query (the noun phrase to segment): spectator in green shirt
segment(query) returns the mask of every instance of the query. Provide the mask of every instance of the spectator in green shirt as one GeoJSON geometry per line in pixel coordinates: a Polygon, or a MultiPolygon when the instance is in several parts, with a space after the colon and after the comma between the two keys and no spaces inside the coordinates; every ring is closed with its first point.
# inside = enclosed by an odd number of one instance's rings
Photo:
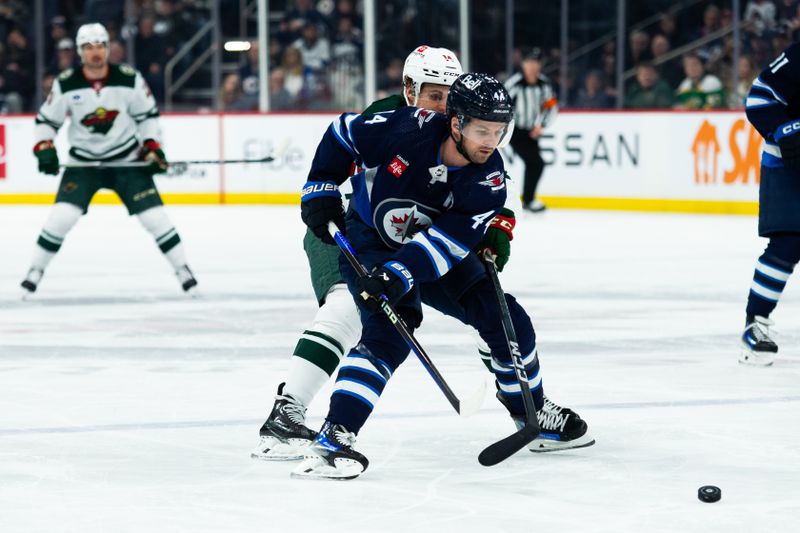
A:
{"type": "Polygon", "coordinates": [[[658,70],[650,63],[644,62],[637,65],[635,82],[629,88],[625,97],[625,107],[637,109],[670,108],[673,104],[673,92],[667,83],[659,78],[658,70]]]}

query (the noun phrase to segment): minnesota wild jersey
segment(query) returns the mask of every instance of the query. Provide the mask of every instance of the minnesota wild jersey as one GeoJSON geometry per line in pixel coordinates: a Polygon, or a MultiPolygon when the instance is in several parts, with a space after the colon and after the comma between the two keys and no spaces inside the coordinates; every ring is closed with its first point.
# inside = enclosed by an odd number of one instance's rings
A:
{"type": "Polygon", "coordinates": [[[67,117],[71,117],[68,132],[71,159],[82,161],[133,160],[142,140],[151,139],[161,143],[161,134],[158,119],[159,114],[156,102],[147,84],[139,72],[127,65],[110,65],[107,79],[87,81],[81,69],[69,69],[60,74],[54,83],[51,91],[36,117],[35,138],[36,142],[53,139],[67,117]]]}
{"type": "Polygon", "coordinates": [[[697,83],[693,82],[690,78],[685,78],[676,91],[676,101],[685,109],[694,109],[692,110],[721,108],[724,104],[724,89],[720,80],[715,76],[707,74],[697,83]]]}

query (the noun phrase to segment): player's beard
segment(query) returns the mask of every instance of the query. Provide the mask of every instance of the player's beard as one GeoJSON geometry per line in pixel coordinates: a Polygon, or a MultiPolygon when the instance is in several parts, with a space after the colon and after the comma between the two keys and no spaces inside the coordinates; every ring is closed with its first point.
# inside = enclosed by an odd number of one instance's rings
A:
{"type": "Polygon", "coordinates": [[[457,138],[451,130],[450,136],[456,146],[457,151],[470,163],[478,165],[484,164],[491,156],[495,149],[488,150],[490,148],[479,145],[473,149],[469,149],[465,144],[465,138],[462,132],[457,138]],[[485,151],[485,153],[481,153],[481,149],[485,151]]]}
{"type": "Polygon", "coordinates": [[[493,153],[495,149],[490,149],[487,147],[479,146],[472,150],[466,150],[469,155],[468,158],[472,163],[480,165],[486,163],[493,153]]]}

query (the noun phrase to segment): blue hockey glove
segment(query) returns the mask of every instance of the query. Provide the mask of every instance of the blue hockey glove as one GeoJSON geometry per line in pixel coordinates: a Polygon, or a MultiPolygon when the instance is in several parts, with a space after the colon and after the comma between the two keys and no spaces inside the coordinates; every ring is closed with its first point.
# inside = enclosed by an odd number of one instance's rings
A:
{"type": "Polygon", "coordinates": [[[404,265],[396,261],[391,261],[364,277],[358,279],[358,286],[360,295],[364,300],[365,306],[372,311],[378,311],[381,294],[386,295],[390,303],[394,304],[398,300],[412,288],[414,283],[413,277],[404,265]]]}
{"type": "Polygon", "coordinates": [[[800,120],[796,120],[778,127],[776,131],[773,135],[780,148],[783,163],[785,167],[796,171],[800,171],[800,120]]]}
{"type": "Polygon", "coordinates": [[[335,243],[328,230],[328,223],[332,220],[343,234],[345,230],[344,212],[340,193],[336,184],[331,182],[308,182],[303,188],[301,196],[301,217],[303,221],[315,235],[324,242],[331,245],[335,243]]]}

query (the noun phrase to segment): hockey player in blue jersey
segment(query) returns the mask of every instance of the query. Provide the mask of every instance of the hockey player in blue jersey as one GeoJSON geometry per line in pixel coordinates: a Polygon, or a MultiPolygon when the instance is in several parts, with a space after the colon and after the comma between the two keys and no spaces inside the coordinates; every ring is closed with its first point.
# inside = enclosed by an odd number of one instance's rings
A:
{"type": "Polygon", "coordinates": [[[795,43],[778,56],[754,81],[746,101],[746,117],[764,138],[760,175],[759,208],[759,236],[769,238],[768,245],[757,261],[746,308],[746,323],[742,338],[743,346],[739,359],[741,363],[759,366],[772,366],[778,347],[770,335],[769,327],[773,324],[769,317],[776,306],[786,284],[800,258],[800,44],[795,43]]]}
{"type": "MultiPolygon", "coordinates": [[[[371,115],[342,115],[333,122],[318,147],[302,197],[302,219],[319,238],[331,241],[327,228],[330,220],[344,230],[363,264],[373,272],[361,280],[344,260],[341,270],[360,308],[363,327],[360,342],[348,353],[339,370],[326,421],[294,476],[347,479],[357,476],[367,468],[368,460],[353,449],[355,436],[369,416],[393,372],[406,358],[410,350],[385,316],[377,311],[379,294],[386,294],[412,330],[422,321],[421,300],[475,328],[490,347],[500,398],[518,422],[524,414],[520,387],[513,372],[493,288],[483,266],[473,249],[505,202],[506,191],[503,162],[496,149],[509,134],[513,111],[507,91],[496,79],[480,74],[463,74],[451,87],[445,116],[413,107],[371,115]],[[345,216],[338,188],[346,179],[353,158],[366,170],[351,178],[354,193],[345,216]],[[437,282],[448,274],[460,279],[437,282]]],[[[506,295],[537,408],[542,409],[544,402],[534,331],[529,317],[512,296],[506,295]]],[[[571,410],[573,416],[562,418],[562,425],[544,428],[540,440],[544,449],[574,448],[593,444],[585,422],[571,410]]]]}

